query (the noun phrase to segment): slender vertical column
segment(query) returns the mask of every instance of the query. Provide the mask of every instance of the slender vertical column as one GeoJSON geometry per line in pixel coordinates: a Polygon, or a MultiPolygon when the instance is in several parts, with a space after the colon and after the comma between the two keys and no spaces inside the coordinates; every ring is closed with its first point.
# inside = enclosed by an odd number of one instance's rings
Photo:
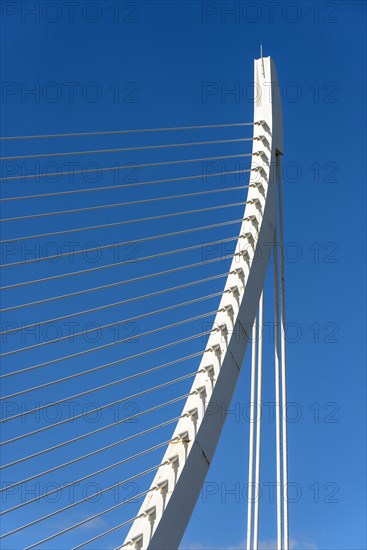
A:
{"type": "Polygon", "coordinates": [[[254,430],[255,408],[255,395],[256,373],[256,352],[257,342],[256,317],[255,320],[252,331],[252,352],[251,375],[250,406],[250,418],[249,441],[249,459],[248,482],[248,498],[247,531],[247,550],[251,550],[252,530],[253,493],[253,477],[254,455],[254,430]]]}
{"type": "Polygon", "coordinates": [[[283,512],[284,550],[288,550],[289,546],[288,509],[287,491],[288,485],[288,460],[287,427],[287,399],[286,376],[286,335],[285,312],[285,284],[284,261],[284,239],[283,216],[282,191],[282,178],[281,155],[277,153],[277,173],[278,195],[278,217],[280,256],[280,311],[281,353],[281,385],[283,413],[282,418],[282,462],[283,484],[283,512]]]}
{"type": "Polygon", "coordinates": [[[274,270],[274,327],[275,349],[275,408],[276,416],[275,420],[276,424],[276,462],[277,504],[277,549],[282,550],[282,496],[281,473],[281,422],[280,418],[281,414],[280,391],[280,373],[279,340],[279,314],[278,291],[278,254],[276,238],[276,231],[275,233],[274,246],[273,250],[274,270]]]}
{"type": "Polygon", "coordinates": [[[263,324],[264,302],[264,290],[261,295],[259,304],[258,329],[258,355],[257,378],[257,395],[256,404],[258,413],[256,427],[256,443],[255,466],[255,482],[256,498],[254,504],[254,522],[253,549],[258,550],[258,536],[259,514],[260,486],[260,471],[261,449],[261,433],[262,411],[262,375],[263,353],[263,324]]]}

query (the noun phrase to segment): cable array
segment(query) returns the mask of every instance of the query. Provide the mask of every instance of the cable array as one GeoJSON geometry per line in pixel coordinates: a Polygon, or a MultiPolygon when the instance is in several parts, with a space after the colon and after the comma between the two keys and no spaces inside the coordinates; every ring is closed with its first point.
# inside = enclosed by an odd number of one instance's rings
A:
{"type": "Polygon", "coordinates": [[[215,145],[229,143],[236,143],[248,141],[252,141],[252,138],[237,138],[239,139],[223,140],[218,140],[195,142],[189,142],[169,144],[153,145],[108,149],[92,150],[70,151],[62,152],[44,153],[29,155],[21,155],[4,157],[0,157],[0,160],[4,161],[26,159],[57,157],[84,155],[123,152],[131,151],[161,149],[183,147],[189,147],[207,145],[215,145]]]}
{"type": "Polygon", "coordinates": [[[121,135],[143,133],[167,132],[176,131],[206,129],[229,128],[238,127],[253,126],[253,122],[243,123],[229,123],[205,125],[198,125],[174,127],[166,127],[142,129],[116,130],[87,132],[70,133],[48,134],[33,135],[13,136],[0,137],[1,141],[18,140],[41,139],[73,137],[99,136],[114,135],[121,135]]]}
{"type": "Polygon", "coordinates": [[[253,154],[242,150],[244,145],[253,141],[252,137],[223,137],[217,132],[252,127],[252,122],[194,126],[10,136],[1,138],[4,143],[15,147],[18,142],[43,142],[42,150],[4,153],[0,160],[11,161],[85,156],[113,158],[118,163],[85,170],[66,170],[61,173],[17,174],[0,180],[11,192],[0,200],[9,211],[2,221],[7,233],[0,244],[8,247],[73,237],[103,240],[102,244],[89,244],[88,252],[114,252],[133,243],[139,247],[139,256],[111,262],[103,260],[86,267],[82,246],[60,254],[38,254],[5,262],[1,267],[8,278],[1,287],[9,301],[0,311],[8,317],[0,333],[5,343],[12,336],[12,347],[1,353],[4,365],[1,377],[3,388],[2,404],[14,403],[16,408],[2,418],[4,462],[0,470],[11,480],[0,489],[8,504],[0,515],[15,520],[2,536],[8,543],[32,549],[55,541],[66,548],[65,538],[72,532],[74,549],[85,547],[103,538],[116,536],[138,517],[126,511],[126,519],[117,521],[116,511],[131,510],[150,493],[162,490],[160,486],[150,487],[150,476],[164,465],[174,464],[175,456],[162,460],[162,449],[182,443],[184,436],[170,436],[169,429],[182,418],[191,418],[192,412],[181,412],[183,403],[201,390],[192,386],[198,374],[208,374],[205,368],[198,370],[197,361],[213,350],[204,343],[222,328],[213,325],[214,316],[226,310],[218,305],[222,297],[235,295],[236,289],[223,290],[223,281],[228,277],[230,262],[244,253],[236,242],[248,244],[249,235],[237,235],[244,218],[229,213],[250,203],[242,194],[250,187],[251,169],[222,167],[214,173],[200,174],[199,163],[242,161],[253,154]],[[20,183],[39,184],[45,177],[90,174],[97,171],[104,179],[96,186],[83,187],[78,181],[73,189],[61,179],[57,187],[41,191],[31,188],[27,194],[17,188],[20,183]],[[128,139],[158,132],[166,136],[180,131],[189,132],[216,131],[213,139],[196,139],[143,143],[132,142],[101,145],[102,138],[128,139]],[[30,343],[26,338],[31,331],[78,320],[99,323],[73,332],[72,351],[68,335],[62,334],[30,343]],[[136,152],[151,155],[133,165],[145,171],[141,180],[114,185],[108,177],[131,166],[129,159],[119,158],[136,152]],[[67,502],[67,492],[95,479],[101,480],[97,494],[101,503],[94,511],[87,507],[90,495],[67,502]],[[49,487],[27,500],[17,500],[17,491],[35,482],[46,482],[51,479],[68,479],[59,487],[49,487]],[[84,410],[76,410],[51,422],[46,419],[48,411],[73,403],[84,405],[91,396],[95,404],[84,410]],[[129,348],[137,338],[135,334],[111,338],[108,330],[135,323],[139,325],[138,348],[129,348]],[[133,482],[138,484],[138,494],[111,504],[111,493],[133,482]],[[123,418],[106,419],[106,413],[132,403],[138,408],[123,418]],[[109,528],[99,528],[87,541],[83,528],[99,519],[103,517],[109,528]],[[52,527],[56,518],[65,519],[74,508],[80,516],[61,529],[52,527]],[[206,151],[195,158],[179,158],[178,152],[189,148],[206,151]],[[66,144],[72,138],[76,146],[55,151],[48,145],[53,141],[66,144]],[[61,498],[45,511],[41,504],[57,495],[61,498]],[[81,145],[83,138],[99,140],[96,148],[81,145]],[[149,158],[159,152],[164,155],[176,151],[177,157],[149,158]],[[85,423],[92,414],[102,418],[94,425],[85,423]],[[101,340],[96,346],[87,341],[99,333],[101,340]],[[179,174],[164,174],[162,170],[178,168],[179,174]],[[196,173],[181,173],[186,167],[192,167],[196,173]],[[204,257],[203,250],[215,251],[210,257],[204,257]],[[109,230],[120,236],[112,241],[109,230]],[[85,216],[90,216],[94,223],[85,223],[85,216]],[[228,149],[241,146],[240,153],[228,149]],[[222,200],[228,194],[235,199],[222,200]]]}
{"type": "MultiPolygon", "coordinates": [[[[34,179],[51,178],[68,175],[76,175],[99,174],[111,172],[114,173],[133,168],[136,169],[169,166],[185,165],[200,162],[204,162],[216,160],[225,160],[243,158],[251,156],[251,154],[242,153],[238,154],[174,160],[150,163],[120,164],[109,166],[95,168],[65,171],[28,174],[24,174],[16,176],[9,176],[5,178],[0,178],[0,182],[5,182],[17,180],[25,180],[34,179]]],[[[1,200],[16,200],[30,198],[36,198],[79,193],[84,192],[101,191],[111,189],[116,189],[124,187],[133,187],[158,183],[165,183],[193,179],[193,176],[187,176],[176,178],[167,178],[160,180],[154,180],[150,182],[125,183],[122,185],[116,185],[93,188],[81,189],[26,196],[16,197],[8,197],[1,200]]],[[[201,175],[196,177],[204,177],[201,175]]]]}
{"type": "MultiPolygon", "coordinates": [[[[96,225],[78,228],[68,229],[65,230],[40,234],[36,234],[28,236],[27,235],[20,237],[0,241],[0,244],[4,244],[19,241],[23,241],[31,239],[37,239],[80,232],[113,227],[124,225],[151,221],[174,217],[220,210],[227,208],[231,208],[244,205],[243,201],[227,204],[179,212],[175,212],[156,216],[152,216],[141,218],[109,223],[100,225],[96,225]]],[[[25,262],[15,262],[10,264],[5,264],[1,267],[7,267],[15,265],[19,265],[25,262]]]]}
{"type": "MultiPolygon", "coordinates": [[[[116,185],[107,185],[102,187],[98,187],[75,189],[68,191],[64,191],[18,196],[0,198],[0,202],[18,201],[21,200],[46,198],[58,196],[73,195],[83,193],[88,193],[104,191],[115,191],[119,189],[126,189],[144,186],[187,181],[200,180],[206,180],[214,177],[230,175],[244,174],[245,170],[231,170],[227,171],[224,171],[219,174],[200,174],[189,176],[170,178],[152,180],[143,182],[127,183],[116,185]]],[[[251,155],[247,154],[242,154],[240,155],[232,155],[228,156],[212,157],[208,159],[194,159],[195,162],[211,160],[222,160],[238,158],[244,158],[251,155]]],[[[185,162],[192,162],[188,160],[185,162]]]]}

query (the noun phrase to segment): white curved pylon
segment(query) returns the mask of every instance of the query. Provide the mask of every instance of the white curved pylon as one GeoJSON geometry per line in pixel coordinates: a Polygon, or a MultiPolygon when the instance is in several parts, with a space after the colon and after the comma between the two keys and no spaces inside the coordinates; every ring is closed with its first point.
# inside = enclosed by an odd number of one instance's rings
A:
{"type": "Polygon", "coordinates": [[[279,87],[275,67],[270,57],[254,60],[254,131],[252,173],[246,206],[235,253],[228,276],[218,313],[189,396],[183,408],[183,416],[178,422],[163,459],[151,485],[152,491],[148,493],[122,547],[127,549],[172,550],[178,548],[200,492],[215,452],[223,425],[223,409],[228,410],[245,354],[261,293],[274,237],[276,210],[276,153],[283,153],[283,128],[279,87]]]}

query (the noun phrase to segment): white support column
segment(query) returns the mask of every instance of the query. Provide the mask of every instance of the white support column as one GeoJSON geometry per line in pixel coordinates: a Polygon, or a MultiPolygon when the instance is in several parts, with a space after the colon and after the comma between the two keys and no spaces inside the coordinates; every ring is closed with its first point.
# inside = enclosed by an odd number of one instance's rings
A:
{"type": "Polygon", "coordinates": [[[289,546],[288,508],[287,492],[288,482],[288,460],[287,427],[287,420],[286,416],[287,410],[286,366],[286,335],[285,312],[285,284],[284,261],[284,239],[283,216],[282,191],[282,176],[281,155],[277,153],[277,174],[278,196],[278,217],[280,258],[280,322],[281,344],[281,386],[283,415],[282,416],[282,462],[283,484],[283,536],[284,550],[288,550],[289,546]]]}
{"type": "Polygon", "coordinates": [[[276,230],[274,236],[273,258],[274,262],[274,329],[275,351],[275,408],[276,438],[276,478],[277,488],[276,492],[277,496],[277,549],[282,550],[282,490],[281,467],[281,413],[280,390],[280,360],[279,337],[279,322],[278,277],[278,254],[276,238],[276,230]]]}
{"type": "Polygon", "coordinates": [[[252,533],[253,509],[253,489],[254,485],[253,481],[254,465],[254,438],[255,430],[254,432],[255,410],[255,396],[256,374],[256,363],[257,359],[256,355],[257,341],[257,336],[256,317],[255,320],[252,331],[252,350],[251,373],[250,407],[249,447],[249,458],[248,481],[248,493],[247,526],[247,550],[251,550],[252,533]]]}
{"type": "Polygon", "coordinates": [[[264,303],[264,290],[260,296],[258,322],[258,355],[257,378],[257,397],[256,401],[257,409],[256,436],[255,474],[255,482],[256,498],[254,504],[254,516],[253,539],[253,549],[258,550],[258,536],[259,514],[260,488],[260,471],[261,449],[261,433],[262,411],[262,375],[263,353],[263,325],[264,303]]]}

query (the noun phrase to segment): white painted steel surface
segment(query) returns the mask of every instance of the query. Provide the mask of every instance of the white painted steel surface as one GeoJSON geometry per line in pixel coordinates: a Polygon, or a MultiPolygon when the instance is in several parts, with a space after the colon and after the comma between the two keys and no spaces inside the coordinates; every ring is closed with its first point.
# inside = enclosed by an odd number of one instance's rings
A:
{"type": "Polygon", "coordinates": [[[276,204],[276,154],[283,153],[283,132],[280,96],[275,67],[270,57],[255,60],[255,76],[254,133],[251,183],[236,249],[217,316],[191,390],[193,394],[188,397],[183,409],[185,416],[178,421],[172,437],[177,439],[169,444],[151,487],[156,489],[148,493],[122,547],[128,549],[170,550],[178,548],[213,458],[223,425],[223,408],[212,406],[218,403],[225,405],[228,410],[245,354],[263,286],[275,232],[276,204]]]}

